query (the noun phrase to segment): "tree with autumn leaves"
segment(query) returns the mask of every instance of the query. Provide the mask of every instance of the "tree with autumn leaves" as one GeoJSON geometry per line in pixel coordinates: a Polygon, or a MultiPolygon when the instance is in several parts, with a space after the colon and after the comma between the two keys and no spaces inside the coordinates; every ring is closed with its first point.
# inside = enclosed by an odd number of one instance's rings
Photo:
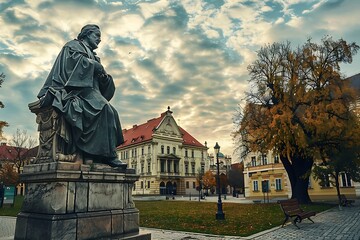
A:
{"type": "Polygon", "coordinates": [[[314,162],[323,159],[331,159],[329,153],[331,149],[340,149],[343,143],[349,146],[356,145],[360,140],[360,123],[351,107],[356,97],[356,92],[350,87],[348,82],[340,72],[340,64],[352,62],[353,55],[357,53],[359,46],[354,43],[347,43],[343,38],[336,41],[329,37],[324,37],[320,43],[315,43],[310,39],[305,43],[294,50],[291,47],[289,42],[283,43],[275,43],[264,46],[257,53],[258,58],[248,68],[250,76],[251,91],[246,94],[246,105],[239,110],[236,120],[238,128],[234,135],[245,154],[256,151],[262,152],[273,151],[278,154],[288,174],[292,190],[292,198],[297,198],[302,204],[311,202],[307,191],[309,178],[314,162]]]}

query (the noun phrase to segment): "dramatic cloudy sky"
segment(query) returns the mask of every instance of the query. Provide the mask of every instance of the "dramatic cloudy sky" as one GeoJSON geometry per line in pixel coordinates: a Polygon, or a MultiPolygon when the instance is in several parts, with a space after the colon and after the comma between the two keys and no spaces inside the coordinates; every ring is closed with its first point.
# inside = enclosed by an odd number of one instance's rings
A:
{"type": "MultiPolygon", "coordinates": [[[[334,39],[343,38],[350,42],[360,40],[360,20],[359,15],[360,1],[356,0],[187,0],[171,0],[76,0],[47,1],[35,0],[1,0],[0,5],[0,72],[6,73],[6,80],[0,90],[0,99],[5,104],[5,108],[0,110],[0,119],[8,122],[11,126],[4,129],[8,141],[17,128],[26,130],[30,134],[36,136],[35,115],[29,112],[26,104],[36,100],[36,96],[63,44],[76,37],[82,26],[88,23],[98,24],[102,31],[102,42],[97,50],[108,73],[112,74],[117,87],[116,94],[111,102],[118,111],[124,128],[130,128],[134,124],[140,124],[151,118],[157,117],[170,106],[176,122],[201,142],[207,141],[211,153],[217,140],[224,154],[232,154],[234,149],[231,133],[234,127],[233,116],[247,89],[249,76],[246,67],[256,59],[256,52],[264,44],[289,40],[294,46],[304,43],[309,36],[316,42],[326,35],[331,35],[334,39]]],[[[351,65],[343,66],[342,70],[348,77],[360,72],[360,57],[357,56],[351,65]]]]}

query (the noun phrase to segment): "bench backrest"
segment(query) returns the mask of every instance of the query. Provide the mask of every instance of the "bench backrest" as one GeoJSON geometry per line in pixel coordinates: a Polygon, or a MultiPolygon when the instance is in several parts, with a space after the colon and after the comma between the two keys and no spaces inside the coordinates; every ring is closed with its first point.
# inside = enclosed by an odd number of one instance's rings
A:
{"type": "Polygon", "coordinates": [[[299,213],[303,212],[300,208],[299,204],[297,200],[298,199],[291,199],[287,200],[282,200],[278,201],[281,207],[281,208],[285,214],[290,215],[295,215],[299,213]]]}
{"type": "Polygon", "coordinates": [[[345,195],[343,194],[341,194],[340,197],[340,199],[346,201],[347,199],[345,195]]]}

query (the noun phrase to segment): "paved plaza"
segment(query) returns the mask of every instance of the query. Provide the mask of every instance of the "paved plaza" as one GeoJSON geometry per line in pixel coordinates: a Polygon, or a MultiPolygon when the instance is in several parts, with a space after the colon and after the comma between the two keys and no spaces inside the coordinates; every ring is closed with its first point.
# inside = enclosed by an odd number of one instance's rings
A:
{"type": "MultiPolygon", "coordinates": [[[[305,220],[299,224],[300,230],[291,224],[288,224],[282,228],[278,227],[247,237],[225,236],[212,235],[191,233],[165,230],[157,229],[141,228],[141,231],[150,232],[153,240],[203,240],[207,239],[214,240],[250,239],[259,240],[277,239],[285,240],[289,239],[310,240],[316,239],[327,240],[360,240],[360,202],[358,199],[353,207],[343,207],[341,210],[337,207],[316,215],[313,219],[315,223],[305,220]]],[[[15,227],[16,218],[12,217],[0,217],[0,240],[13,239],[15,227]]]]}

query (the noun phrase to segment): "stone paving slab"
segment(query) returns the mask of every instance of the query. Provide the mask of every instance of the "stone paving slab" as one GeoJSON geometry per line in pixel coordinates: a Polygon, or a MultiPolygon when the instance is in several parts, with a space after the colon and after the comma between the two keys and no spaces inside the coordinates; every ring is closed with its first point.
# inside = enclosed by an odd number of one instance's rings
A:
{"type": "Polygon", "coordinates": [[[13,236],[15,232],[16,217],[0,216],[0,239],[2,240],[9,239],[13,239],[12,235],[13,236]]]}

